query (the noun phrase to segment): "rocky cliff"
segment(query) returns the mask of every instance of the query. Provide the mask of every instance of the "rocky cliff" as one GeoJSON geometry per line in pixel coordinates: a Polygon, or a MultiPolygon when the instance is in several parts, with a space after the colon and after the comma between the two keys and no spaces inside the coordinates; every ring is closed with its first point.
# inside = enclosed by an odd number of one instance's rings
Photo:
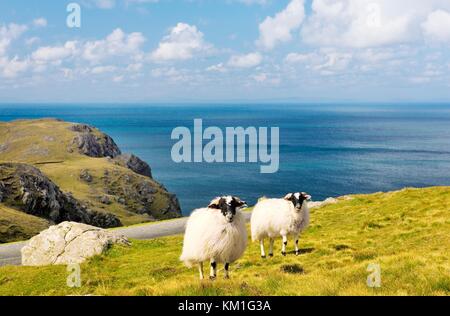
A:
{"type": "Polygon", "coordinates": [[[0,164],[0,202],[8,206],[22,211],[28,214],[49,220],[54,223],[60,223],[66,221],[72,221],[96,226],[105,228],[121,226],[120,220],[112,214],[99,212],[94,211],[81,204],[69,194],[64,193],[49,179],[36,168],[30,165],[13,163],[0,164]]]}
{"type": "MultiPolygon", "coordinates": [[[[5,209],[22,212],[34,218],[45,219],[50,224],[69,220],[105,228],[179,217],[181,213],[179,202],[175,195],[168,192],[165,187],[153,179],[150,166],[134,154],[123,154],[112,138],[94,127],[84,124],[75,124],[53,119],[40,120],[22,120],[0,124],[0,204],[5,209]]],[[[0,232],[9,230],[2,228],[2,211],[0,208],[0,232]]],[[[25,224],[14,224],[14,231],[25,224]]],[[[35,227],[43,227],[40,221],[35,227]]],[[[11,215],[7,221],[11,225],[11,215]]]]}

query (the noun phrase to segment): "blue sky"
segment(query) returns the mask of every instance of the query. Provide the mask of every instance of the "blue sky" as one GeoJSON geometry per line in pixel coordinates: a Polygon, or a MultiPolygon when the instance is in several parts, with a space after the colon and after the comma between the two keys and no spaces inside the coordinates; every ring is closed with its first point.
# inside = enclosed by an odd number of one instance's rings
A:
{"type": "Polygon", "coordinates": [[[40,0],[1,0],[0,5],[0,97],[3,102],[223,102],[231,101],[356,102],[450,102],[450,0],[167,0],[78,0],[81,10],[81,28],[69,28],[66,23],[68,1],[40,0]]]}

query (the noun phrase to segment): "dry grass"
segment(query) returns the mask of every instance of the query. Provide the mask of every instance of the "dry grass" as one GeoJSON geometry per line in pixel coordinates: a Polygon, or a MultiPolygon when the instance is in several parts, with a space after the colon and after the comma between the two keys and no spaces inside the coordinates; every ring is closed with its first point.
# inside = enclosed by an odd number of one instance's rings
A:
{"type": "Polygon", "coordinates": [[[5,243],[12,242],[17,240],[28,239],[49,227],[49,224],[46,220],[35,217],[16,210],[12,209],[0,204],[0,243],[5,243]]]}

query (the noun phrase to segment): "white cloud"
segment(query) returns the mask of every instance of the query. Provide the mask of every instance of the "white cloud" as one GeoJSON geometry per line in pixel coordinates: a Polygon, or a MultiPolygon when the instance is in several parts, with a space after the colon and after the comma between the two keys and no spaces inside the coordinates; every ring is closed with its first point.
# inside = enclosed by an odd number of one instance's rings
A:
{"type": "Polygon", "coordinates": [[[268,17],[259,25],[260,35],[257,44],[266,49],[273,49],[278,43],[287,42],[292,39],[292,32],[299,28],[305,17],[304,0],[291,0],[287,7],[282,11],[276,14],[275,17],[268,17]]]}
{"type": "Polygon", "coordinates": [[[193,78],[183,70],[178,70],[173,67],[169,67],[171,68],[159,68],[153,69],[151,75],[155,78],[163,78],[167,79],[171,82],[184,82],[188,81],[193,78]]]}
{"type": "Polygon", "coordinates": [[[92,74],[102,74],[114,72],[117,68],[114,66],[96,66],[98,67],[94,67],[91,71],[92,74]]]}
{"type": "Polygon", "coordinates": [[[422,25],[423,30],[426,37],[434,41],[439,42],[450,42],[450,13],[446,11],[442,10],[436,10],[428,15],[427,19],[422,25]]]}
{"type": "Polygon", "coordinates": [[[171,29],[169,34],[163,38],[158,47],[151,55],[151,59],[155,61],[187,60],[193,58],[195,54],[210,51],[212,46],[204,41],[204,34],[198,30],[196,26],[191,25],[184,23],[179,23],[171,29]]]}
{"type": "Polygon", "coordinates": [[[4,55],[12,42],[14,40],[21,36],[27,29],[28,28],[24,25],[20,25],[12,23],[11,24],[4,26],[6,25],[1,26],[0,29],[0,56],[4,55]]]}
{"type": "Polygon", "coordinates": [[[113,82],[118,83],[122,82],[124,80],[124,76],[116,76],[114,77],[113,78],[113,82]]]}
{"type": "Polygon", "coordinates": [[[285,62],[288,63],[294,64],[295,63],[301,63],[306,62],[310,60],[312,56],[312,54],[291,53],[290,53],[285,58],[285,62]]]}
{"type": "Polygon", "coordinates": [[[60,46],[53,46],[39,47],[36,51],[32,53],[32,59],[36,61],[41,63],[50,62],[60,62],[65,59],[73,56],[77,53],[78,49],[78,43],[74,41],[67,41],[64,45],[60,46]]]}
{"type": "Polygon", "coordinates": [[[223,73],[227,72],[227,68],[226,67],[223,63],[218,63],[220,64],[213,65],[206,68],[206,71],[211,72],[218,72],[223,73]]]}
{"type": "Polygon", "coordinates": [[[349,53],[344,53],[333,51],[329,52],[325,52],[324,55],[325,61],[321,64],[314,66],[314,70],[318,71],[324,75],[331,75],[343,71],[347,69],[351,61],[352,61],[353,55],[349,53]]]}
{"type": "Polygon", "coordinates": [[[266,81],[268,77],[267,74],[263,73],[259,74],[257,74],[252,76],[252,78],[257,82],[261,82],[259,83],[266,81]]]}
{"type": "Polygon", "coordinates": [[[312,0],[312,14],[307,19],[302,30],[302,36],[305,42],[312,45],[342,47],[363,48],[405,43],[420,39],[420,25],[430,12],[437,8],[450,7],[450,2],[443,0],[397,0],[393,1],[385,0],[312,0]]]}
{"type": "Polygon", "coordinates": [[[106,39],[86,42],[83,49],[82,57],[92,63],[97,63],[110,57],[123,56],[132,57],[130,58],[138,59],[142,53],[141,48],[146,40],[142,33],[136,32],[128,34],[124,33],[120,28],[114,30],[111,34],[106,37],[106,39]]]}
{"type": "Polygon", "coordinates": [[[135,63],[128,65],[126,69],[129,72],[138,72],[143,68],[143,64],[141,63],[135,63]]]}
{"type": "Polygon", "coordinates": [[[4,57],[0,57],[0,67],[2,76],[6,78],[15,78],[20,73],[27,71],[31,63],[27,60],[20,60],[17,56],[10,60],[8,58],[4,57]]]}
{"type": "Polygon", "coordinates": [[[251,53],[244,55],[237,55],[231,56],[230,61],[229,59],[228,64],[230,67],[241,68],[252,68],[257,66],[262,63],[263,57],[260,53],[256,52],[255,53],[251,53]]]}
{"type": "Polygon", "coordinates": [[[295,64],[302,64],[308,69],[312,70],[322,75],[331,75],[339,73],[348,70],[350,64],[354,58],[353,54],[349,52],[344,51],[340,51],[332,49],[321,49],[318,51],[305,54],[296,53],[292,53],[288,54],[285,58],[285,62],[292,65],[295,64]]]}
{"type": "Polygon", "coordinates": [[[37,27],[46,27],[48,23],[46,19],[41,17],[42,18],[38,18],[34,20],[33,21],[33,25],[37,27]]]}

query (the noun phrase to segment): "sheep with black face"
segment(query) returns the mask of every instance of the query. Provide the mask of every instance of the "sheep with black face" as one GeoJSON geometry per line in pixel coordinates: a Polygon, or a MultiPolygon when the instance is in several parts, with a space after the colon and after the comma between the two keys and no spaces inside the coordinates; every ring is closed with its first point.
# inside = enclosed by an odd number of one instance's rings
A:
{"type": "Polygon", "coordinates": [[[193,212],[188,220],[185,234],[182,254],[180,258],[189,268],[195,265],[199,265],[200,279],[204,279],[203,270],[203,263],[209,260],[211,267],[210,278],[215,279],[217,275],[217,264],[222,262],[225,266],[225,278],[229,278],[229,266],[243,255],[247,245],[247,233],[245,219],[240,209],[247,205],[237,197],[227,196],[215,198],[207,208],[198,209],[193,212]]]}
{"type": "Polygon", "coordinates": [[[289,235],[293,236],[295,241],[295,251],[296,255],[300,254],[298,245],[300,233],[304,231],[309,224],[310,215],[307,203],[311,200],[311,196],[304,192],[299,193],[291,193],[286,195],[284,199],[269,199],[261,200],[254,208],[251,219],[251,229],[253,241],[260,241],[261,253],[262,258],[266,257],[264,246],[264,239],[268,238],[270,243],[269,256],[273,256],[274,239],[280,235],[283,241],[282,248],[282,255],[286,257],[286,248],[289,235]]]}

